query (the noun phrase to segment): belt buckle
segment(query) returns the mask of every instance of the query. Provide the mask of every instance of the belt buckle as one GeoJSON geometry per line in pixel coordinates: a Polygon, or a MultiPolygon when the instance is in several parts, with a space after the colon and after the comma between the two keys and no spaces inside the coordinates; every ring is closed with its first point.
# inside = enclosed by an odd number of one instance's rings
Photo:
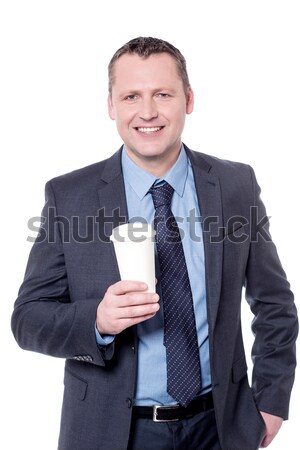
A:
{"type": "Polygon", "coordinates": [[[180,420],[179,418],[171,419],[159,419],[157,418],[159,409],[179,409],[180,407],[180,405],[167,406],[153,405],[153,421],[156,422],[176,422],[180,420]]]}

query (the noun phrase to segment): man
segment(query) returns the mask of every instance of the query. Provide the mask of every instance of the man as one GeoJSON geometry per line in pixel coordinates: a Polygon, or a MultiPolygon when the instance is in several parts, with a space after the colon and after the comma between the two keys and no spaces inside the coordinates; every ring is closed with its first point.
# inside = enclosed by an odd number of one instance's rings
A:
{"type": "Polygon", "coordinates": [[[221,160],[189,150],[181,141],[186,114],[192,113],[194,100],[183,55],[169,43],[155,38],[137,38],[124,45],[113,57],[109,66],[109,112],[125,145],[107,160],[47,182],[43,224],[30,256],[24,282],[21,286],[12,319],[12,328],[19,345],[23,348],[66,359],[64,395],[59,450],[145,450],[150,449],[253,450],[270,444],[287,415],[295,368],[295,342],[298,329],[297,316],[292,294],[268,231],[267,217],[253,171],[249,166],[221,160]],[[140,217],[156,227],[157,293],[148,293],[146,284],[133,280],[120,280],[112,244],[108,241],[112,228],[140,217]],[[254,314],[253,379],[249,388],[241,329],[240,312],[241,293],[244,285],[248,302],[254,314]]]}

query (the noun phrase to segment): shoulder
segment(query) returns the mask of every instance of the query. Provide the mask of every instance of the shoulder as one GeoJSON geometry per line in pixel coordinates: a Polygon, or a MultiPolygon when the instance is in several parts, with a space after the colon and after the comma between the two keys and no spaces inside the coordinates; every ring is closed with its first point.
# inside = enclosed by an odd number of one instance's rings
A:
{"type": "Polygon", "coordinates": [[[255,175],[252,167],[247,164],[229,160],[221,159],[217,157],[189,149],[185,147],[194,171],[200,170],[200,172],[209,174],[218,178],[222,184],[231,185],[247,184],[252,185],[255,180],[255,175]]]}
{"type": "Polygon", "coordinates": [[[239,162],[222,159],[209,155],[187,149],[187,153],[191,162],[196,181],[203,179],[208,182],[216,184],[220,188],[223,202],[225,206],[236,205],[239,203],[247,205],[253,203],[260,190],[256,180],[255,174],[253,170],[249,165],[239,162]]]}
{"type": "Polygon", "coordinates": [[[103,183],[103,178],[105,173],[113,174],[117,174],[121,172],[120,153],[120,149],[110,157],[104,160],[53,178],[46,183],[46,189],[51,188],[56,192],[67,192],[71,190],[74,193],[86,191],[100,187],[103,183]]]}
{"type": "Polygon", "coordinates": [[[208,172],[212,172],[216,175],[229,174],[236,172],[245,171],[249,173],[252,169],[249,165],[244,163],[223,159],[217,157],[193,150],[188,149],[187,148],[187,153],[192,163],[193,164],[207,171],[208,172]]]}

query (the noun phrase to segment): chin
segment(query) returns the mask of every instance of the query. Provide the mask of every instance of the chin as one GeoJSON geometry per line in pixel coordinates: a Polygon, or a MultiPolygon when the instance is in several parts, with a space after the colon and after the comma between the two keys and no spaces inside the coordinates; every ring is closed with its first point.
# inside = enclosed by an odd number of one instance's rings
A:
{"type": "Polygon", "coordinates": [[[156,151],[152,149],[148,151],[146,149],[142,152],[136,152],[135,154],[139,157],[145,159],[158,159],[163,156],[166,152],[163,150],[158,150],[156,151]]]}

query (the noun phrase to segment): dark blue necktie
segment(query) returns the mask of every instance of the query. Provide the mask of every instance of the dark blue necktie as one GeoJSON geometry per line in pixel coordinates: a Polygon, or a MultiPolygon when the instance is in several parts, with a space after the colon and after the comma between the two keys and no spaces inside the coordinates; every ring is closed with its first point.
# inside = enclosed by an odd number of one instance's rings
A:
{"type": "Polygon", "coordinates": [[[154,225],[156,232],[156,243],[161,275],[161,284],[164,314],[164,344],[166,348],[167,368],[167,392],[181,405],[186,406],[200,392],[201,384],[200,361],[192,295],[181,238],[176,220],[171,210],[171,202],[174,190],[166,181],[164,184],[158,187],[152,186],[149,191],[151,193],[155,209],[154,225]]]}

